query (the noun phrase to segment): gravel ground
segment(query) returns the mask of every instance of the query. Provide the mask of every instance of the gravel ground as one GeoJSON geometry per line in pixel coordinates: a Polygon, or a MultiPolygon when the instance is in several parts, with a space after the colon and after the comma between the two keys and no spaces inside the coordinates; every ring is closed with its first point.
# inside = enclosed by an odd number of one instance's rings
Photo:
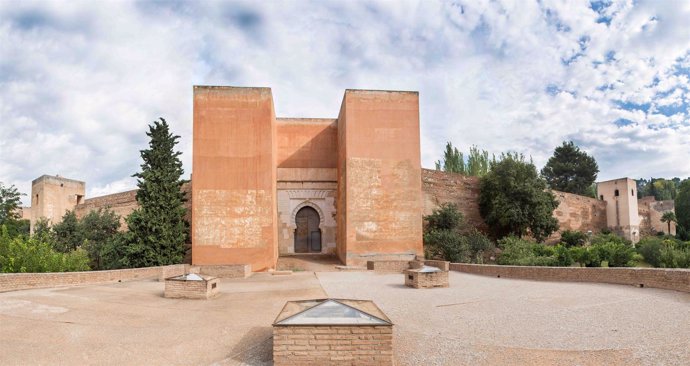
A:
{"type": "Polygon", "coordinates": [[[329,296],[371,299],[395,322],[395,353],[399,365],[518,364],[565,365],[639,364],[644,365],[690,365],[690,294],[662,290],[613,285],[530,281],[494,278],[450,272],[450,288],[428,289],[413,289],[403,286],[403,274],[347,273],[317,273],[320,283],[329,296]]]}
{"type": "Polygon", "coordinates": [[[221,296],[212,300],[175,300],[162,298],[164,283],[155,281],[142,281],[82,287],[31,290],[0,293],[0,365],[240,365],[271,365],[271,324],[286,301],[330,297],[372,299],[395,323],[394,349],[398,365],[690,365],[690,294],[655,289],[610,285],[526,281],[476,276],[450,272],[450,289],[414,289],[405,287],[403,274],[380,274],[372,272],[299,272],[288,276],[255,275],[247,279],[222,280],[220,287],[221,296]]]}

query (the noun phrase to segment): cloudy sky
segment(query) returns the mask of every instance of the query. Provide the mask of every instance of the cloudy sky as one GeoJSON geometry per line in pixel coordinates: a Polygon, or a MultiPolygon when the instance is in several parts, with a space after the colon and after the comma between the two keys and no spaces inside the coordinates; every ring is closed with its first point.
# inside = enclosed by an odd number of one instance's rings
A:
{"type": "Polygon", "coordinates": [[[539,169],[563,140],[572,140],[598,160],[601,180],[623,177],[690,177],[690,1],[583,1],[471,0],[449,1],[281,1],[237,2],[16,1],[0,0],[0,180],[30,194],[30,181],[45,173],[87,181],[87,197],[134,188],[132,174],[140,168],[139,150],[147,146],[146,125],[158,117],[166,118],[180,138],[186,175],[191,171],[192,116],[192,84],[271,87],[278,117],[336,117],[345,88],[419,90],[420,102],[423,166],[431,168],[448,139],[465,151],[473,144],[493,152],[512,150],[531,155],[539,169]]]}

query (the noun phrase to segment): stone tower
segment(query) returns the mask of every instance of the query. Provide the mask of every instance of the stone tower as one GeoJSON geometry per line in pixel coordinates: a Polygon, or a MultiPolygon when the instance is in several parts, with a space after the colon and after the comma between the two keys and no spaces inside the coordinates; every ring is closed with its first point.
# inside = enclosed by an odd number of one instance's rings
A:
{"type": "Polygon", "coordinates": [[[44,175],[32,181],[31,206],[31,232],[33,233],[36,222],[42,218],[47,218],[51,224],[60,222],[62,217],[66,211],[74,209],[77,204],[81,203],[85,194],[85,182],[55,176],[44,175]]]}
{"type": "Polygon", "coordinates": [[[597,183],[597,192],[599,199],[606,202],[607,225],[609,229],[618,234],[635,243],[639,241],[640,235],[640,221],[638,211],[638,204],[636,188],[636,182],[629,178],[621,178],[597,183]]]}

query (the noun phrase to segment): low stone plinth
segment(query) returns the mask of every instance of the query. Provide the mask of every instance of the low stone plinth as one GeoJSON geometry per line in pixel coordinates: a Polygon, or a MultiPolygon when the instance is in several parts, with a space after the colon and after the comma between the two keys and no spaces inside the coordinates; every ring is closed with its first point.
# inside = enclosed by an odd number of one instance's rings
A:
{"type": "Polygon", "coordinates": [[[218,295],[219,291],[219,279],[215,277],[193,274],[188,274],[186,275],[172,277],[165,280],[165,288],[164,297],[169,298],[200,299],[209,299],[218,295]]]}
{"type": "Polygon", "coordinates": [[[364,300],[321,299],[319,300],[291,301],[287,303],[273,324],[273,361],[275,366],[293,365],[393,365],[393,324],[373,302],[364,300]]]}
{"type": "Polygon", "coordinates": [[[409,287],[420,288],[449,287],[448,272],[435,267],[424,266],[421,268],[404,270],[405,280],[405,285],[409,287]]]}

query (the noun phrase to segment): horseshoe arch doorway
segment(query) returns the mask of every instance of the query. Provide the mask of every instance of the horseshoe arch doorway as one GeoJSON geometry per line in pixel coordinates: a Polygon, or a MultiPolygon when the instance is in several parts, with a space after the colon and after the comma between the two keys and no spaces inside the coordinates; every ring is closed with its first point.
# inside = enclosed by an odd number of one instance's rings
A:
{"type": "Polygon", "coordinates": [[[313,207],[305,206],[298,211],[295,218],[295,222],[296,226],[294,238],[294,253],[321,253],[321,231],[319,227],[320,217],[318,213],[313,207]]]}

